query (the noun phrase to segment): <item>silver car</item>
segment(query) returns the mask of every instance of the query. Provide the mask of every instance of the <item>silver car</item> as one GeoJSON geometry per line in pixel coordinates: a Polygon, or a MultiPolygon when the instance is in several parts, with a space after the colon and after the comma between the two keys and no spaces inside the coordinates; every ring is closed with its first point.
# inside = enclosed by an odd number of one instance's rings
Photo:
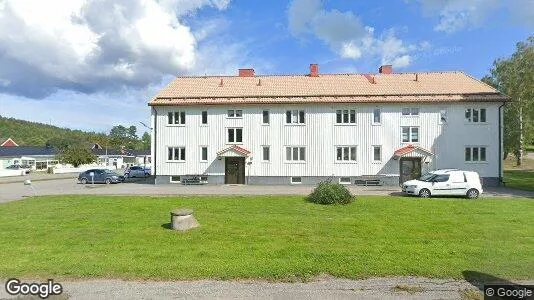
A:
{"type": "Polygon", "coordinates": [[[124,175],[125,178],[143,177],[147,177],[150,176],[150,171],[140,166],[132,166],[125,170],[124,175]]]}

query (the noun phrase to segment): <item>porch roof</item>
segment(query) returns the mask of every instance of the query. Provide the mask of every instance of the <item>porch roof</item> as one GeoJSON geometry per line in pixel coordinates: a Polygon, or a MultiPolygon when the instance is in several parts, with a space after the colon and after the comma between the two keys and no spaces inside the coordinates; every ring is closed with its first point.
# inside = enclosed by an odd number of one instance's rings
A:
{"type": "Polygon", "coordinates": [[[417,157],[426,156],[433,156],[434,154],[430,151],[416,145],[411,144],[404,147],[397,149],[394,153],[394,159],[398,159],[398,158],[412,154],[411,156],[417,157]]]}
{"type": "Polygon", "coordinates": [[[217,156],[219,157],[234,156],[241,156],[245,157],[250,155],[251,151],[236,145],[233,145],[217,152],[217,156]]]}

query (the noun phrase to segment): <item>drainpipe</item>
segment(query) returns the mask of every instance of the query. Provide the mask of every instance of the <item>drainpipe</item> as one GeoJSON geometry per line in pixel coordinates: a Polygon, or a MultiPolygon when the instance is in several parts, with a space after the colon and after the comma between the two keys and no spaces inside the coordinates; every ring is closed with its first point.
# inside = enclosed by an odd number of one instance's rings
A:
{"type": "Polygon", "coordinates": [[[498,129],[499,145],[498,143],[499,152],[498,167],[499,177],[499,181],[498,185],[500,186],[501,185],[503,181],[502,170],[502,161],[503,157],[502,152],[502,138],[503,140],[502,133],[503,129],[502,128],[502,109],[506,102],[504,102],[499,106],[498,113],[498,125],[499,123],[498,129]]]}
{"type": "Polygon", "coordinates": [[[152,160],[153,169],[154,173],[154,184],[156,184],[157,178],[157,159],[156,161],[157,155],[157,111],[153,105],[152,108],[152,109],[154,113],[154,126],[152,132],[154,139],[154,148],[153,150],[154,156],[152,160]]]}

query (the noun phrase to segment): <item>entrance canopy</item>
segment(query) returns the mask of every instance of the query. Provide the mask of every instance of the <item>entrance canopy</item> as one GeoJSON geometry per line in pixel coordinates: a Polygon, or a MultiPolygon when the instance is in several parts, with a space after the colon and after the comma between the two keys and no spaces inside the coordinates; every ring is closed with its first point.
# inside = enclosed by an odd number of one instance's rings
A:
{"type": "Polygon", "coordinates": [[[234,145],[232,146],[224,149],[218,152],[217,151],[217,156],[220,157],[247,157],[252,153],[248,150],[244,148],[237,146],[238,145],[234,145]]]}
{"type": "Polygon", "coordinates": [[[410,145],[401,148],[395,151],[393,157],[395,159],[397,159],[401,157],[424,157],[431,156],[435,155],[432,152],[418,146],[415,146],[410,144],[410,145]]]}

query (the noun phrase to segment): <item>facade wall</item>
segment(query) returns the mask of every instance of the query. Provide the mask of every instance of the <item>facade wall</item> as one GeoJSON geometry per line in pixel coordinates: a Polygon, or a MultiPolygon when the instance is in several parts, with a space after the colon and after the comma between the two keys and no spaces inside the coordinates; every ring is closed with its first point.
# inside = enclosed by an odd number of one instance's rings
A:
{"type": "Polygon", "coordinates": [[[454,168],[477,171],[483,177],[498,178],[498,107],[501,103],[458,103],[368,104],[353,103],[347,104],[261,105],[159,107],[152,108],[152,126],[157,133],[152,135],[152,158],[156,175],[163,176],[194,174],[207,174],[214,177],[224,176],[224,159],[217,159],[217,152],[232,145],[227,142],[227,128],[243,127],[243,142],[238,145],[252,152],[247,160],[246,175],[250,183],[258,183],[264,175],[265,182],[274,181],[269,178],[288,178],[295,176],[320,178],[371,175],[380,175],[394,177],[399,175],[399,162],[393,158],[394,151],[409,144],[418,145],[434,153],[434,157],[428,157],[422,165],[423,172],[441,168],[454,168]],[[464,160],[466,146],[486,146],[486,162],[471,163],[464,160]],[[285,162],[285,146],[306,146],[306,162],[285,162]],[[357,162],[336,162],[336,146],[357,146],[357,162]],[[465,108],[486,108],[486,123],[470,123],[465,121],[465,108]],[[338,109],[356,109],[356,124],[336,125],[336,113],[338,109]],[[419,126],[419,143],[402,143],[401,126],[419,126]],[[304,110],[306,119],[303,125],[285,123],[285,111],[293,109],[304,110]],[[186,147],[186,162],[172,162],[167,160],[167,147],[186,147]],[[186,125],[167,125],[167,112],[186,111],[186,125]],[[401,116],[402,107],[419,107],[419,116],[401,116]],[[236,119],[227,117],[227,109],[243,110],[243,118],[236,119]],[[373,146],[380,146],[382,150],[382,161],[373,162],[373,146]],[[381,109],[381,124],[373,124],[373,111],[376,107],[381,109]],[[262,146],[270,146],[270,161],[262,162],[262,146]],[[268,125],[262,124],[262,110],[270,110],[270,121],[268,125]],[[201,149],[205,145],[208,149],[208,161],[201,161],[201,149]],[[208,110],[208,125],[201,124],[201,113],[208,110]],[[444,111],[446,122],[440,120],[444,111]]]}

